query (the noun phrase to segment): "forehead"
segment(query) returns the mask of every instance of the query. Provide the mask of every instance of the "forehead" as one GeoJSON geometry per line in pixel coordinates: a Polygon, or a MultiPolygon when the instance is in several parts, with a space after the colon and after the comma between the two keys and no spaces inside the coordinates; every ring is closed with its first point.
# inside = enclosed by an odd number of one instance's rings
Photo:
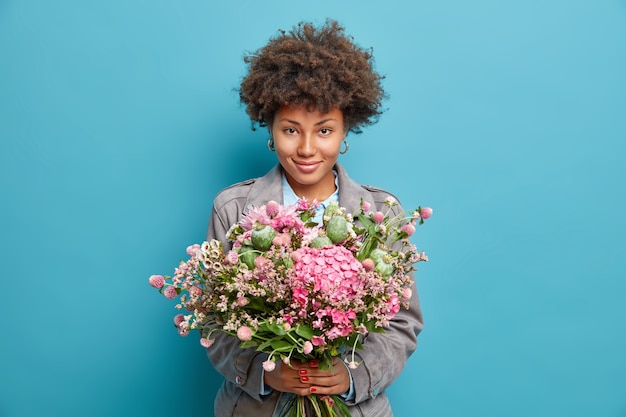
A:
{"type": "Polygon", "coordinates": [[[281,106],[275,114],[275,122],[280,121],[289,121],[303,123],[316,123],[320,121],[334,121],[343,123],[343,112],[338,109],[332,109],[325,113],[315,109],[309,109],[305,106],[281,106]]]}

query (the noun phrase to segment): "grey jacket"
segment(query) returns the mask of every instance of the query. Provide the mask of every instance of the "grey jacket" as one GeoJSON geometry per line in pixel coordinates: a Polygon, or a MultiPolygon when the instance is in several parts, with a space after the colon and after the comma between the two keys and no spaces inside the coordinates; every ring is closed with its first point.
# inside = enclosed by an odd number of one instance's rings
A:
{"type": "MultiPolygon", "coordinates": [[[[370,333],[366,338],[362,349],[356,351],[356,360],[361,364],[351,372],[356,395],[354,401],[347,402],[353,417],[392,417],[392,412],[385,390],[400,374],[408,358],[417,347],[417,336],[423,326],[423,321],[416,289],[414,288],[409,310],[403,309],[395,316],[385,333],[370,333]]],[[[262,363],[268,356],[255,350],[239,348],[239,339],[220,332],[214,332],[215,343],[206,352],[214,367],[225,379],[215,399],[215,417],[270,417],[274,415],[280,396],[291,395],[274,391],[267,395],[261,395],[262,381],[262,363]]],[[[228,248],[230,244],[225,237],[226,231],[239,220],[248,207],[262,205],[272,200],[282,203],[282,168],[278,165],[263,177],[242,182],[224,189],[216,196],[209,224],[207,239],[220,239],[228,248]]],[[[361,199],[382,210],[383,202],[390,194],[383,190],[358,184],[350,179],[340,164],[336,164],[339,190],[339,205],[354,213],[359,208],[361,199]]],[[[396,206],[396,213],[401,212],[403,208],[396,206]]]]}

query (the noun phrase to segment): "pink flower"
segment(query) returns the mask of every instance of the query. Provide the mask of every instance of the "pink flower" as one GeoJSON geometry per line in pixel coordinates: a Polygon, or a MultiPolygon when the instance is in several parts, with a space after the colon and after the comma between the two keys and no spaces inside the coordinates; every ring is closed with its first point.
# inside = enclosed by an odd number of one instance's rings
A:
{"type": "Polygon", "coordinates": [[[315,346],[323,346],[327,344],[324,338],[320,336],[312,336],[311,343],[315,346]]]}
{"type": "Polygon", "coordinates": [[[361,207],[364,212],[368,212],[370,209],[370,203],[365,201],[362,201],[361,207]]]}
{"type": "Polygon", "coordinates": [[[242,341],[249,341],[252,337],[252,333],[251,329],[247,326],[241,326],[237,331],[237,337],[242,341]]]}
{"type": "Polygon", "coordinates": [[[402,226],[401,230],[407,234],[407,236],[411,236],[415,231],[415,227],[413,225],[409,224],[404,224],[406,225],[402,226]]]}
{"type": "Polygon", "coordinates": [[[199,244],[193,244],[195,245],[188,246],[186,249],[186,253],[191,257],[196,256],[197,253],[200,249],[201,248],[199,244]]]}
{"type": "Polygon", "coordinates": [[[165,283],[164,277],[161,275],[153,275],[149,277],[149,284],[155,288],[159,289],[163,287],[165,283]]]}
{"type": "Polygon", "coordinates": [[[423,207],[425,208],[421,208],[420,214],[422,219],[427,219],[430,217],[431,217],[433,211],[432,208],[428,207],[423,207]]]}
{"type": "Polygon", "coordinates": [[[189,330],[186,328],[179,328],[178,331],[179,335],[184,337],[189,335],[189,330]]]}
{"type": "Polygon", "coordinates": [[[226,258],[227,262],[231,265],[235,265],[237,264],[239,259],[238,256],[237,252],[233,250],[230,250],[227,255],[226,258]]]}
{"type": "Polygon", "coordinates": [[[348,368],[352,369],[356,369],[358,367],[358,363],[355,362],[355,361],[351,361],[347,363],[348,368]]]}
{"type": "Polygon", "coordinates": [[[265,209],[266,211],[267,216],[272,217],[276,216],[279,212],[280,206],[277,202],[272,200],[268,202],[265,209]]]}
{"type": "Polygon", "coordinates": [[[164,296],[169,299],[173,299],[174,298],[178,295],[175,287],[171,286],[168,286],[163,292],[164,296]]]}
{"type": "Polygon", "coordinates": [[[272,372],[275,368],[276,366],[275,362],[274,362],[270,360],[266,360],[268,361],[264,361],[262,365],[264,370],[268,372],[272,372]]]}
{"type": "Polygon", "coordinates": [[[192,286],[189,290],[189,293],[191,297],[200,297],[202,294],[202,290],[200,287],[196,286],[192,286]]]}
{"type": "Polygon", "coordinates": [[[201,338],[200,341],[200,343],[203,347],[208,348],[213,344],[213,341],[209,339],[205,338],[201,338]]]}
{"type": "Polygon", "coordinates": [[[388,206],[393,206],[393,205],[397,204],[397,201],[394,197],[390,196],[385,199],[385,204],[390,205],[388,206]]]}
{"type": "Polygon", "coordinates": [[[412,291],[410,288],[406,288],[402,290],[402,296],[404,300],[409,300],[412,296],[412,291]]]}
{"type": "Polygon", "coordinates": [[[174,318],[173,320],[175,325],[176,326],[178,327],[184,320],[184,315],[182,314],[177,314],[174,318]]]}
{"type": "Polygon", "coordinates": [[[366,271],[370,271],[374,270],[375,264],[373,260],[369,258],[366,258],[361,262],[363,266],[366,271]]]}
{"type": "Polygon", "coordinates": [[[309,354],[313,351],[313,345],[310,341],[306,341],[304,344],[303,349],[303,353],[308,355],[309,354]]]}
{"type": "Polygon", "coordinates": [[[269,263],[268,259],[262,256],[257,256],[254,260],[254,264],[255,268],[262,268],[269,263]]]}
{"type": "Polygon", "coordinates": [[[378,211],[374,213],[373,216],[374,221],[378,223],[382,223],[384,220],[384,213],[378,211]]]}

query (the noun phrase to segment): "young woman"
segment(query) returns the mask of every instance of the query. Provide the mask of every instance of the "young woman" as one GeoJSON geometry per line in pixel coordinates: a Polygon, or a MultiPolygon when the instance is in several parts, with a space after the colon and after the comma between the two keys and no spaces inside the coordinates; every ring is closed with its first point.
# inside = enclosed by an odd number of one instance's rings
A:
{"type": "MultiPolygon", "coordinates": [[[[240,85],[240,97],[253,121],[269,130],[268,149],[276,154],[279,163],[265,176],[236,184],[223,190],[216,196],[209,224],[208,239],[220,239],[227,249],[231,245],[225,234],[250,206],[260,206],[271,200],[291,205],[301,198],[321,202],[320,213],[327,204],[335,200],[350,213],[358,210],[362,199],[383,210],[384,201],[392,195],[383,190],[358,184],[349,178],[343,167],[337,162],[340,155],[349,150],[346,138],[349,131],[360,132],[361,127],[375,123],[379,115],[384,92],[381,86],[381,76],[373,70],[371,54],[354,43],[337,22],[327,21],[322,27],[303,22],[289,33],[282,32],[264,47],[244,58],[250,69],[240,85]]],[[[216,417],[247,416],[275,416],[290,395],[335,394],[342,395],[353,416],[382,417],[393,416],[385,390],[397,377],[417,345],[417,336],[423,326],[417,293],[414,288],[409,310],[400,310],[384,333],[370,333],[356,354],[359,367],[349,370],[338,357],[331,371],[318,369],[316,362],[286,365],[279,361],[274,372],[264,372],[262,365],[268,355],[253,350],[239,348],[239,339],[220,332],[214,333],[217,344],[206,350],[213,366],[226,378],[215,399],[215,413],[216,417]]],[[[395,213],[402,213],[402,207],[394,206],[395,213]]]]}

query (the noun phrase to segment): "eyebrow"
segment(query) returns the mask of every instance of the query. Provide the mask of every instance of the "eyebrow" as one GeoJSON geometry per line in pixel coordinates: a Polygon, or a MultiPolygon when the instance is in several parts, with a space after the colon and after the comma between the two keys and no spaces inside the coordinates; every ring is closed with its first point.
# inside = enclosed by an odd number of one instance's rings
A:
{"type": "MultiPolygon", "coordinates": [[[[336,119],[334,118],[327,118],[315,123],[315,126],[318,126],[326,123],[330,121],[336,121],[336,119]]],[[[280,120],[280,121],[284,122],[293,123],[291,124],[302,125],[297,121],[285,118],[281,119],[280,120]]]]}

